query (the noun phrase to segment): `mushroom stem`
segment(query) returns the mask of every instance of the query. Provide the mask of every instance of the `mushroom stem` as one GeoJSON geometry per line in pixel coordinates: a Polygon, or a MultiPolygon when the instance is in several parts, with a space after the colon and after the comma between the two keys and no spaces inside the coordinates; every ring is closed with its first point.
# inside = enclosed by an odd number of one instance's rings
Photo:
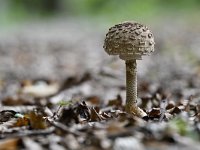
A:
{"type": "Polygon", "coordinates": [[[146,113],[141,109],[137,106],[137,64],[135,59],[131,60],[126,60],[126,89],[127,87],[126,92],[126,106],[125,108],[127,113],[132,113],[137,116],[142,117],[146,116],[146,113]]]}
{"type": "Polygon", "coordinates": [[[136,60],[127,60],[126,63],[126,111],[129,111],[131,106],[136,106],[137,100],[137,65],[136,60]]]}

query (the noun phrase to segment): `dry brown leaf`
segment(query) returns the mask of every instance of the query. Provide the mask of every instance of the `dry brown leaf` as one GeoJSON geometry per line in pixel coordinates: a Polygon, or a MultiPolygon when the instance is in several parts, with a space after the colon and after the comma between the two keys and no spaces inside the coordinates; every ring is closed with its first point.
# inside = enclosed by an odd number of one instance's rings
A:
{"type": "Polygon", "coordinates": [[[86,103],[89,103],[94,106],[94,105],[98,106],[96,105],[100,105],[101,101],[99,97],[95,96],[90,96],[92,97],[88,97],[86,101],[88,102],[86,103]]]}
{"type": "Polygon", "coordinates": [[[14,115],[17,113],[15,111],[11,110],[4,110],[0,112],[0,122],[5,122],[11,119],[12,118],[14,118],[14,115]]]}
{"type": "Polygon", "coordinates": [[[149,117],[152,118],[159,118],[161,113],[160,110],[160,108],[153,108],[148,114],[149,117]]]}
{"type": "Polygon", "coordinates": [[[33,111],[28,114],[28,115],[30,122],[30,127],[34,129],[43,129],[47,128],[47,124],[46,124],[45,120],[42,115],[34,111],[33,111]]]}
{"type": "Polygon", "coordinates": [[[0,143],[0,150],[18,150],[19,149],[18,146],[20,142],[20,139],[16,138],[11,138],[13,139],[9,139],[1,140],[0,143]]]}
{"type": "Polygon", "coordinates": [[[30,121],[29,118],[25,117],[21,118],[18,118],[17,121],[14,126],[17,127],[27,126],[30,125],[30,121]]]}

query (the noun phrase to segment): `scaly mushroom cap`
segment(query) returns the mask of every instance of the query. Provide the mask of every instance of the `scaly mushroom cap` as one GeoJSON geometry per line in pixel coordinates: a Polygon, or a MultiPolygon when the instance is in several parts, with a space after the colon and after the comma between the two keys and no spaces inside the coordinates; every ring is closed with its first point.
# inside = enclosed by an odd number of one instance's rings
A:
{"type": "Polygon", "coordinates": [[[104,46],[105,51],[110,55],[119,55],[120,58],[124,60],[135,59],[141,59],[143,55],[150,55],[154,50],[154,46],[155,44],[153,35],[151,31],[145,26],[141,24],[134,22],[124,22],[111,27],[106,35],[104,46]]]}

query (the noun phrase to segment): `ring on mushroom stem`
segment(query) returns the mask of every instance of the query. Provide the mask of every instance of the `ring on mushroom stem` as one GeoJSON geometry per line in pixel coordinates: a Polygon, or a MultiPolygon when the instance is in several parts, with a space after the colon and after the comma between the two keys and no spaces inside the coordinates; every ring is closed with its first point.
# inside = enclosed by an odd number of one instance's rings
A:
{"type": "Polygon", "coordinates": [[[137,65],[136,60],[141,60],[143,55],[150,55],[154,50],[154,46],[155,44],[153,35],[149,29],[146,26],[139,23],[133,22],[125,22],[116,25],[110,28],[107,34],[104,42],[104,46],[103,46],[106,52],[110,55],[119,55],[119,58],[125,61],[126,67],[126,104],[125,108],[127,112],[128,113],[133,114],[137,116],[142,117],[146,116],[146,113],[141,109],[137,106],[137,65]]]}

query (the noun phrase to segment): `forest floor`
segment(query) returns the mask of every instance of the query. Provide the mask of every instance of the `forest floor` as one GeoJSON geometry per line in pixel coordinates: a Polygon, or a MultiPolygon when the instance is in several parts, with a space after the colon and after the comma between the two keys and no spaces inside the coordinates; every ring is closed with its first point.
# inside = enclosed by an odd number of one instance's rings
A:
{"type": "Polygon", "coordinates": [[[200,28],[185,22],[175,21],[167,24],[168,21],[157,24],[152,24],[152,30],[154,34],[156,45],[154,54],[138,61],[138,104],[149,115],[143,119],[128,115],[124,112],[125,96],[125,63],[117,57],[108,56],[103,49],[104,38],[107,31],[107,27],[102,27],[95,24],[85,23],[75,20],[71,20],[64,22],[60,20],[50,22],[46,23],[27,24],[15,31],[2,33],[0,37],[0,132],[0,149],[7,149],[11,150],[18,149],[55,149],[59,150],[68,149],[112,149],[119,150],[123,149],[132,150],[142,150],[165,149],[169,150],[184,149],[198,150],[200,146],[200,50],[200,39],[199,34],[200,28]]]}

